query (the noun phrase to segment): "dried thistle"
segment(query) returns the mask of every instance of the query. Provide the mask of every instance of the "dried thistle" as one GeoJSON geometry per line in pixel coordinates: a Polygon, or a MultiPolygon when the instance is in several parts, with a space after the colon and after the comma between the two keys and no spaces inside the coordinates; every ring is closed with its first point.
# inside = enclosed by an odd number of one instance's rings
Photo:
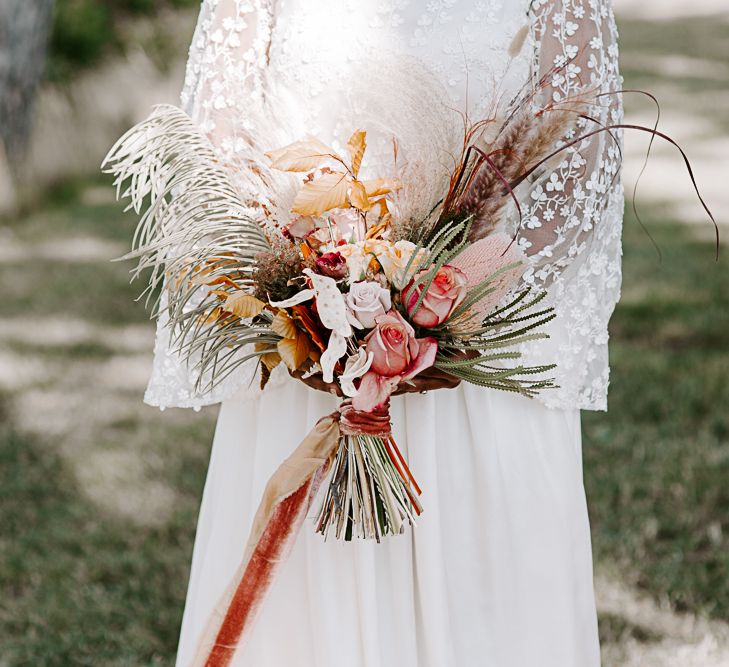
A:
{"type": "Polygon", "coordinates": [[[259,253],[256,258],[256,265],[253,275],[253,281],[255,286],[254,295],[266,303],[270,300],[277,301],[285,300],[300,290],[300,285],[292,284],[292,280],[301,277],[305,266],[298,248],[295,244],[285,239],[278,239],[273,242],[270,251],[259,253]]]}

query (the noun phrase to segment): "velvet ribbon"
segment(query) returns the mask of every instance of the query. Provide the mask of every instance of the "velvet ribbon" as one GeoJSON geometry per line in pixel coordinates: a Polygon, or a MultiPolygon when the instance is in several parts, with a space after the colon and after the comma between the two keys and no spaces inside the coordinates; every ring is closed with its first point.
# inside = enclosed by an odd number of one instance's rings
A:
{"type": "Polygon", "coordinates": [[[345,401],[337,412],[321,419],[296,449],[279,467],[268,482],[254,520],[243,558],[230,584],[211,615],[200,641],[191,667],[226,667],[230,664],[238,647],[246,637],[272,583],[277,570],[288,556],[315,496],[329,469],[341,437],[347,435],[390,436],[389,406],[385,405],[371,413],[364,413],[354,410],[349,401],[345,401]]]}

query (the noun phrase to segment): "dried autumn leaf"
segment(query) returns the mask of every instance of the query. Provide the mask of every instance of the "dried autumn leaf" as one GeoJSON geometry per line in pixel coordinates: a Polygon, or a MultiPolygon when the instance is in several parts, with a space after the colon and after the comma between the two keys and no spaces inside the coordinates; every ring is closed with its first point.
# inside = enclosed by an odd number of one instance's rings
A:
{"type": "Polygon", "coordinates": [[[261,353],[260,359],[264,366],[270,371],[274,369],[282,360],[276,349],[272,349],[271,345],[267,343],[256,343],[254,347],[256,352],[261,353]]]}
{"type": "Polygon", "coordinates": [[[296,197],[292,209],[294,213],[317,216],[331,209],[348,207],[348,192],[350,183],[345,174],[334,172],[322,175],[318,178],[303,185],[296,197]]]}
{"type": "Polygon", "coordinates": [[[373,208],[379,208],[379,215],[382,220],[387,216],[391,217],[388,205],[387,199],[385,197],[381,197],[375,201],[371,201],[373,208]]]}
{"type": "Polygon", "coordinates": [[[402,188],[402,183],[397,179],[387,179],[381,178],[371,180],[363,181],[368,197],[372,198],[388,194],[391,192],[396,191],[402,188]]]}
{"type": "Polygon", "coordinates": [[[261,360],[264,365],[271,371],[279,365],[282,361],[281,357],[278,351],[274,351],[261,355],[261,360]]]}
{"type": "Polygon", "coordinates": [[[265,307],[265,303],[246,292],[241,290],[233,293],[228,296],[223,306],[226,311],[232,313],[241,318],[250,318],[259,315],[265,307]]]}
{"type": "Polygon", "coordinates": [[[271,372],[268,367],[264,364],[262,364],[261,367],[260,380],[259,387],[262,392],[270,380],[271,372]]]}
{"type": "Polygon", "coordinates": [[[354,176],[356,178],[359,172],[366,147],[366,132],[360,129],[355,131],[347,142],[347,146],[351,159],[351,169],[354,176]]]}
{"type": "Polygon", "coordinates": [[[220,319],[225,317],[225,314],[220,306],[215,306],[204,318],[204,322],[207,324],[212,324],[216,322],[220,319]]]}
{"type": "Polygon", "coordinates": [[[368,197],[367,192],[363,183],[355,180],[351,184],[351,188],[349,198],[351,206],[361,211],[367,211],[371,209],[372,205],[368,197]]]}
{"type": "Polygon", "coordinates": [[[297,328],[294,322],[285,310],[279,310],[275,316],[271,324],[271,330],[278,335],[286,339],[291,339],[295,338],[298,332],[297,328]]]}
{"type": "Polygon", "coordinates": [[[288,368],[293,371],[298,370],[309,357],[311,345],[307,335],[302,332],[297,331],[297,335],[295,339],[283,339],[279,342],[277,347],[279,355],[288,368]]]}
{"type": "Polygon", "coordinates": [[[377,224],[369,228],[366,234],[366,239],[372,239],[379,238],[387,229],[391,225],[392,217],[390,213],[387,213],[381,218],[377,224]]]}
{"type": "Polygon", "coordinates": [[[272,161],[271,166],[275,169],[292,172],[304,172],[316,168],[328,159],[332,158],[341,161],[340,157],[330,148],[317,139],[307,139],[309,140],[298,141],[279,149],[266,153],[267,157],[272,161]]]}
{"type": "Polygon", "coordinates": [[[305,329],[313,343],[323,352],[326,348],[327,344],[323,337],[321,327],[318,323],[318,319],[314,317],[310,307],[305,304],[299,304],[292,307],[292,312],[293,318],[305,329]]]}

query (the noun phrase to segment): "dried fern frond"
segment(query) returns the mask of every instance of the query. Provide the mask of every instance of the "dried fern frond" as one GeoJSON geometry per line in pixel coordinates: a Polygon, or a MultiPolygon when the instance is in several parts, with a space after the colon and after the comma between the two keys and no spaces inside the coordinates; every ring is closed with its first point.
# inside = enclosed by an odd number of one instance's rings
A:
{"type": "MultiPolygon", "coordinates": [[[[545,291],[530,297],[531,289],[527,288],[509,298],[508,302],[485,317],[477,329],[454,330],[447,326],[435,333],[440,348],[435,367],[475,385],[514,392],[531,398],[541,390],[555,388],[554,380],[544,375],[556,367],[552,365],[502,367],[499,362],[519,360],[522,356],[520,352],[507,350],[529,341],[547,338],[547,334],[537,330],[555,317],[553,308],[535,309],[545,296],[545,291]]],[[[482,286],[469,292],[470,301],[476,302],[488,291],[490,278],[482,286]]],[[[471,305],[464,302],[462,306],[466,311],[471,305]]]]}

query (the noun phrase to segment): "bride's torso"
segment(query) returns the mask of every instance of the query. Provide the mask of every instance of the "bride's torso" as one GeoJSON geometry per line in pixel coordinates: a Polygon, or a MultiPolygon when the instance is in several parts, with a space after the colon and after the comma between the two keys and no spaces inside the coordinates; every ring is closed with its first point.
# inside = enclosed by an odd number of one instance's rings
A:
{"type": "MultiPolygon", "coordinates": [[[[260,189],[247,189],[248,182],[260,187],[259,173],[267,173],[266,152],[313,134],[340,152],[354,129],[367,130],[367,150],[361,173],[365,178],[398,176],[406,186],[398,193],[398,211],[415,218],[432,210],[448,180],[464,142],[464,113],[473,123],[484,117],[497,99],[506,104],[529,80],[541,45],[531,42],[531,32],[516,56],[511,48],[524,26],[541,27],[553,38],[554,62],[582,55],[584,81],[605,91],[619,89],[616,32],[609,0],[572,0],[568,3],[533,2],[534,11],[527,13],[531,0],[205,0],[192,47],[181,103],[215,144],[225,162],[240,166],[233,178],[243,194],[260,197],[260,189]],[[578,49],[580,30],[595,36],[578,49]],[[392,139],[397,139],[398,161],[393,160],[392,139]],[[565,11],[551,16],[552,7],[562,5],[565,11]]],[[[607,390],[607,322],[619,293],[622,190],[612,176],[616,161],[606,153],[597,170],[574,177],[545,172],[541,180],[558,179],[525,191],[523,204],[532,229],[554,230],[554,243],[543,253],[547,264],[568,255],[571,279],[558,282],[556,291],[557,317],[549,324],[552,340],[535,342],[523,349],[528,365],[555,361],[559,389],[541,397],[550,406],[604,409],[607,390]],[[598,225],[598,210],[586,210],[585,197],[565,204],[578,209],[567,225],[552,223],[556,208],[542,203],[546,191],[557,201],[567,185],[586,191],[601,179],[615,184],[598,225]],[[578,246],[569,230],[583,220],[592,236],[578,246]]],[[[255,394],[251,363],[203,396],[194,389],[194,376],[172,349],[164,313],[159,322],[154,371],[146,399],[154,405],[200,406],[229,397],[242,387],[255,394]]],[[[608,110],[612,123],[620,119],[620,108],[608,110]]],[[[578,81],[579,66],[574,65],[571,76],[578,81]]],[[[558,89],[568,79],[556,77],[558,89]]]]}
{"type": "Polygon", "coordinates": [[[527,22],[528,0],[275,0],[268,58],[268,85],[285,104],[292,133],[313,134],[327,141],[339,142],[356,127],[365,126],[371,117],[373,124],[383,125],[383,113],[416,115],[434,104],[451,107],[452,125],[462,127],[462,119],[457,112],[466,112],[475,121],[490,107],[497,96],[508,98],[527,81],[531,57],[527,46],[517,58],[509,57],[509,48],[515,36],[527,22]]]}

